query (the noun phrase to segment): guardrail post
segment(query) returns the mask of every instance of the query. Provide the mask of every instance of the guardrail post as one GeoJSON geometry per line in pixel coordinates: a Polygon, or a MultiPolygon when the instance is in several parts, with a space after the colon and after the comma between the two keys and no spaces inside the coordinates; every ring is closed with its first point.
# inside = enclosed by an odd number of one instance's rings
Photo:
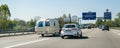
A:
{"type": "Polygon", "coordinates": [[[26,33],[29,34],[29,32],[26,33]]]}
{"type": "Polygon", "coordinates": [[[23,34],[24,36],[24,31],[23,34]]]}
{"type": "Polygon", "coordinates": [[[13,34],[16,35],[16,32],[13,34]]]}
{"type": "Polygon", "coordinates": [[[9,35],[7,36],[10,36],[10,32],[9,35]]]}

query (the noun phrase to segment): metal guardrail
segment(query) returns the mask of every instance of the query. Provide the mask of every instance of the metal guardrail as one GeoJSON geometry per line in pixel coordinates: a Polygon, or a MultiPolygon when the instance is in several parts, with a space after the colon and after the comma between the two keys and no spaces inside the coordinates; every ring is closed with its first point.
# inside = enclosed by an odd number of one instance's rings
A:
{"type": "Polygon", "coordinates": [[[37,32],[31,31],[0,31],[0,37],[8,36],[12,36],[23,35],[31,34],[35,34],[37,32]]]}

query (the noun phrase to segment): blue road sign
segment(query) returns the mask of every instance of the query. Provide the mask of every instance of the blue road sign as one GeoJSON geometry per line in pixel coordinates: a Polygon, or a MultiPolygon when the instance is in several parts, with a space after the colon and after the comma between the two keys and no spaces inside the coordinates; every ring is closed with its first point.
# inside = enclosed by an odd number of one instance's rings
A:
{"type": "Polygon", "coordinates": [[[96,20],[96,12],[83,12],[82,15],[82,19],[85,20],[96,20]]]}
{"type": "Polygon", "coordinates": [[[104,19],[110,19],[111,21],[112,17],[111,16],[111,12],[104,12],[104,19]]]}

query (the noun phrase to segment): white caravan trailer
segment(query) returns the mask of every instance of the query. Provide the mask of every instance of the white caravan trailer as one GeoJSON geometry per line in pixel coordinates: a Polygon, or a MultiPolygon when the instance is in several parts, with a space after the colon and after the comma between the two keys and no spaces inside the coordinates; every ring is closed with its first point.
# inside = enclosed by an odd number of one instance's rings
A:
{"type": "Polygon", "coordinates": [[[35,30],[38,34],[39,36],[41,33],[41,37],[42,36],[50,34],[55,35],[59,33],[59,24],[57,20],[55,19],[41,19],[36,22],[35,30]]]}

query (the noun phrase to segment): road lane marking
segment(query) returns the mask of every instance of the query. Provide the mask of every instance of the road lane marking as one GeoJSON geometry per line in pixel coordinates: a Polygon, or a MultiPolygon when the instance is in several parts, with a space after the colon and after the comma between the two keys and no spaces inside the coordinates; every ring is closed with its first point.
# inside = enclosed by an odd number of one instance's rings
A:
{"type": "Polygon", "coordinates": [[[116,32],[112,32],[115,34],[119,35],[120,37],[120,33],[116,32]]]}
{"type": "Polygon", "coordinates": [[[118,32],[112,32],[116,34],[118,32]]]}
{"type": "Polygon", "coordinates": [[[92,35],[96,34],[96,32],[92,32],[91,35],[90,33],[88,37],[92,37],[92,35]]]}
{"type": "Polygon", "coordinates": [[[48,40],[50,38],[44,38],[44,39],[32,41],[20,44],[12,45],[13,46],[3,47],[6,48],[11,48],[24,45],[31,44],[36,42],[48,40]]]}
{"type": "Polygon", "coordinates": [[[92,36],[87,36],[90,38],[92,36]]]}
{"type": "Polygon", "coordinates": [[[117,34],[120,35],[120,33],[117,34]]]}

